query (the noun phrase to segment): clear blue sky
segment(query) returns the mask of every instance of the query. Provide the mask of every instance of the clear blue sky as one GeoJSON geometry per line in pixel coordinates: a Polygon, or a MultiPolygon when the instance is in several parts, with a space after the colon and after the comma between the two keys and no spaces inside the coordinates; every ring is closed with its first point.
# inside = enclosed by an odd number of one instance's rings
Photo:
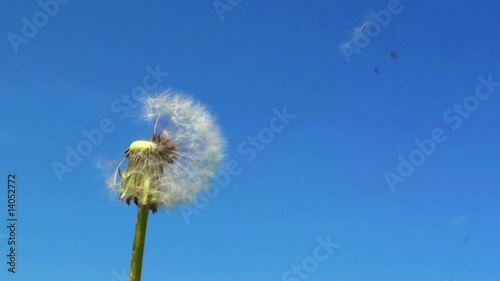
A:
{"type": "Polygon", "coordinates": [[[175,1],[68,1],[46,18],[36,1],[3,2],[1,12],[0,122],[1,168],[5,183],[0,192],[0,225],[7,225],[6,174],[17,173],[16,275],[7,272],[5,226],[0,227],[0,280],[49,280],[123,280],[122,273],[128,272],[136,209],[119,203],[106,189],[102,169],[112,160],[120,160],[124,149],[135,139],[150,138],[150,126],[140,121],[138,110],[125,105],[121,96],[130,97],[134,87],[143,85],[148,66],[164,72],[157,90],[173,88],[193,95],[214,113],[227,141],[227,159],[238,163],[242,173],[230,177],[230,183],[188,222],[180,211],[158,213],[149,220],[142,280],[483,280],[500,280],[500,200],[499,196],[500,44],[499,1],[400,1],[400,9],[384,27],[373,23],[371,41],[347,61],[338,46],[350,40],[350,30],[361,27],[369,12],[387,9],[388,1],[223,1],[236,5],[219,16],[211,0],[175,1]],[[73,169],[59,180],[53,168],[53,162],[66,163],[67,147],[74,149],[87,139],[82,131],[98,130],[102,119],[111,122],[112,128],[73,169]],[[270,139],[266,138],[275,109],[284,110],[296,117],[270,139]],[[414,142],[432,138],[434,129],[442,134],[427,157],[414,142]],[[402,177],[397,168],[411,156],[423,163],[402,177]],[[318,238],[341,245],[330,252],[322,248],[318,238]],[[491,92],[477,80],[479,76],[495,81],[491,92]],[[248,141],[253,136],[268,143],[256,150],[248,141]],[[385,176],[388,172],[400,177],[391,190],[385,176]],[[23,19],[43,25],[36,31],[25,28],[23,19]],[[389,52],[396,51],[397,59],[390,58],[389,52]],[[323,251],[319,260],[316,249],[323,251]]]}

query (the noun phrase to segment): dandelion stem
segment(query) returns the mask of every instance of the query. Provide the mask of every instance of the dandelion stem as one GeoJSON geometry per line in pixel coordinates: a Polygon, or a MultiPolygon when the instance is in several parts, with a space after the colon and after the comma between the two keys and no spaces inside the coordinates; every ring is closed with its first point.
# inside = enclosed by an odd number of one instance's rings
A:
{"type": "Polygon", "coordinates": [[[143,208],[138,208],[138,212],[136,222],[136,226],[133,245],[132,253],[130,270],[129,281],[140,281],[141,279],[142,264],[144,248],[145,244],[146,230],[149,211],[149,207],[141,207],[143,208]]]}

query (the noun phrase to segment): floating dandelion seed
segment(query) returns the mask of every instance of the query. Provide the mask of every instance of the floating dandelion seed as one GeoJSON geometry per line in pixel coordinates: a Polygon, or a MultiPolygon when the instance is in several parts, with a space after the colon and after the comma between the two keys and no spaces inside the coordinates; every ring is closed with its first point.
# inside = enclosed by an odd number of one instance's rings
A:
{"type": "Polygon", "coordinates": [[[119,201],[125,200],[128,205],[132,201],[139,207],[134,238],[129,279],[131,281],[139,281],[141,277],[143,255],[148,215],[150,210],[155,214],[159,207],[174,208],[180,204],[192,202],[200,191],[206,190],[209,186],[208,182],[216,173],[223,156],[223,150],[224,142],[211,114],[201,105],[178,93],[167,92],[155,97],[148,97],[144,99],[144,118],[153,123],[153,133],[150,140],[136,140],[125,151],[125,157],[118,165],[108,182],[108,187],[119,193],[119,201]],[[126,162],[126,168],[123,173],[121,167],[126,162]]]}
{"type": "Polygon", "coordinates": [[[358,41],[361,39],[366,38],[366,36],[364,33],[366,28],[371,24],[375,22],[371,15],[366,15],[364,21],[361,25],[357,26],[352,29],[348,30],[350,37],[347,42],[343,42],[339,44],[338,48],[344,55],[352,52],[364,54],[361,49],[359,43],[358,41]]]}
{"type": "Polygon", "coordinates": [[[168,92],[155,97],[149,97],[144,100],[144,117],[153,123],[153,134],[151,140],[142,140],[134,141],[125,151],[125,159],[118,166],[108,183],[109,187],[119,192],[119,201],[125,200],[128,205],[132,200],[140,207],[148,207],[154,214],[159,206],[174,208],[179,204],[192,202],[197,193],[208,188],[208,180],[215,175],[219,163],[222,158],[222,150],[224,142],[211,114],[201,105],[196,103],[191,99],[179,94],[168,92]],[[125,172],[121,172],[121,166],[124,162],[128,162],[125,172]]]}
{"type": "Polygon", "coordinates": [[[397,60],[398,59],[398,55],[395,51],[391,50],[389,54],[390,56],[393,60],[397,60]]]}
{"type": "Polygon", "coordinates": [[[370,25],[372,25],[376,23],[374,19],[371,15],[366,15],[364,20],[362,24],[350,30],[351,40],[352,41],[358,40],[363,34],[364,33],[366,28],[370,25]]]}

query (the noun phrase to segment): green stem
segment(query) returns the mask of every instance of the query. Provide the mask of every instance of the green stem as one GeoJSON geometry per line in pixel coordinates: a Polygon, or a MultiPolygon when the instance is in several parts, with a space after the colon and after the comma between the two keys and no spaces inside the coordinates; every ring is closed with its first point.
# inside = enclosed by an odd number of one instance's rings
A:
{"type": "Polygon", "coordinates": [[[150,209],[146,206],[138,209],[138,213],[136,221],[136,226],[133,245],[131,263],[130,270],[129,281],[140,281],[141,277],[142,265],[143,255],[145,242],[147,222],[148,218],[149,210],[150,209]]]}

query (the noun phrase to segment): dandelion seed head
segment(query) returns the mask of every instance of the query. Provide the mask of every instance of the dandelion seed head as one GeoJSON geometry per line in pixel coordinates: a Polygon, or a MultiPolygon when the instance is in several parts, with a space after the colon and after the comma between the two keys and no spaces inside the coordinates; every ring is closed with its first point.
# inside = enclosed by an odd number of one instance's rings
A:
{"type": "Polygon", "coordinates": [[[125,200],[128,204],[132,199],[140,206],[153,206],[155,209],[151,208],[155,213],[156,206],[162,207],[173,208],[181,204],[193,202],[198,193],[209,188],[209,180],[217,174],[220,163],[223,158],[224,141],[214,118],[203,105],[195,102],[189,97],[172,91],[168,91],[154,97],[146,97],[143,101],[143,118],[153,124],[153,136],[151,141],[141,140],[133,142],[125,152],[127,167],[123,174],[120,163],[108,182],[108,186],[120,193],[119,200],[125,200]]]}

